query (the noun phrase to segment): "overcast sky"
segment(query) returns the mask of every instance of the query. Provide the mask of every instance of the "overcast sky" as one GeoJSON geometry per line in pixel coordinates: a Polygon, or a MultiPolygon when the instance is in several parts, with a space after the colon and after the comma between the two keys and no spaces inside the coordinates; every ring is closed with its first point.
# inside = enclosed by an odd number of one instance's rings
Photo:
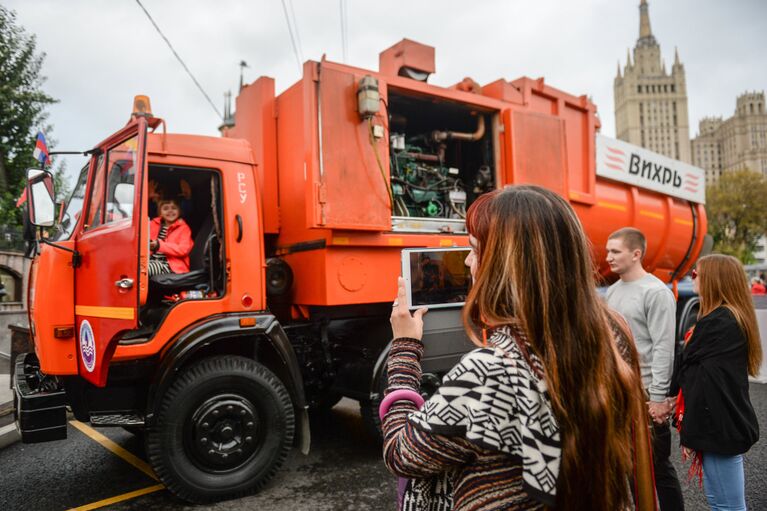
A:
{"type": "MultiPolygon", "coordinates": [[[[478,0],[470,3],[463,0],[366,2],[347,0],[348,46],[346,63],[377,71],[379,52],[406,37],[436,47],[436,73],[428,80],[433,84],[449,86],[469,76],[483,85],[500,78],[545,77],[547,83],[574,95],[589,94],[597,105],[605,135],[614,136],[613,83],[618,62],[625,66],[627,49],[634,47],[639,31],[639,0],[478,0]]],[[[165,44],[135,0],[1,0],[17,13],[19,24],[37,37],[38,49],[47,55],[44,63],[45,91],[60,101],[49,109],[58,150],[86,150],[126,123],[134,94],[149,94],[155,115],[165,118],[169,131],[217,136],[220,120],[165,44]]],[[[691,137],[696,136],[699,119],[705,116],[731,116],[738,93],[767,89],[767,0],[658,0],[649,2],[651,25],[669,71],[676,46],[686,70],[691,137]]],[[[264,74],[275,78],[278,94],[301,77],[281,0],[141,0],[216,105],[222,111],[224,91],[238,89],[240,60],[247,61],[246,83],[264,74]]],[[[324,52],[329,60],[343,62],[339,0],[292,0],[303,60],[319,60],[324,52]]],[[[69,161],[70,174],[81,163],[69,161]]]]}

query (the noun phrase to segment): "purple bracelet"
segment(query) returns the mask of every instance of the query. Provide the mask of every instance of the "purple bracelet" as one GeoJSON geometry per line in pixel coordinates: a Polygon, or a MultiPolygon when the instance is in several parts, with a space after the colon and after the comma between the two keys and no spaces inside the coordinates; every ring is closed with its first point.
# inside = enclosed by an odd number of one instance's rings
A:
{"type": "Polygon", "coordinates": [[[383,421],[391,406],[395,401],[404,400],[413,402],[419,410],[424,403],[424,398],[416,391],[409,389],[399,389],[391,392],[383,399],[379,407],[379,418],[383,421]]]}

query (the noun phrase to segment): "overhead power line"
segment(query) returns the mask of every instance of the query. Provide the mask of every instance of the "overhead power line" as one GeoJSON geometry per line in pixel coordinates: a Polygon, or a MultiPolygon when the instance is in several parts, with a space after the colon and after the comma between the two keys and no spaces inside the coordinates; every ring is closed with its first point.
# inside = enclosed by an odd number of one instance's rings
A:
{"type": "MultiPolygon", "coordinates": [[[[282,0],[282,4],[285,17],[288,28],[291,41],[295,57],[300,71],[302,68],[302,63],[303,59],[300,55],[299,49],[296,42],[291,21],[286,4],[286,0],[282,0]]],[[[292,10],[292,3],[291,8],[292,10]]],[[[297,33],[297,26],[296,31],[297,33]]]]}
{"type": "Polygon", "coordinates": [[[223,120],[223,116],[219,111],[201,85],[192,73],[183,60],[176,51],[168,39],[164,34],[143,5],[140,0],[135,0],[159,34],[163,39],[179,62],[210,105],[219,117],[223,120]]]}
{"type": "Polygon", "coordinates": [[[340,23],[341,27],[340,34],[341,32],[342,54],[343,62],[346,63],[347,61],[347,36],[346,32],[347,28],[346,19],[346,4],[345,0],[339,0],[340,14],[340,23]]]}
{"type": "Polygon", "coordinates": [[[288,4],[290,8],[291,18],[293,26],[295,31],[296,39],[299,55],[302,63],[304,61],[304,57],[302,47],[302,42],[300,36],[300,32],[295,13],[293,6],[293,0],[288,0],[288,4]]]}

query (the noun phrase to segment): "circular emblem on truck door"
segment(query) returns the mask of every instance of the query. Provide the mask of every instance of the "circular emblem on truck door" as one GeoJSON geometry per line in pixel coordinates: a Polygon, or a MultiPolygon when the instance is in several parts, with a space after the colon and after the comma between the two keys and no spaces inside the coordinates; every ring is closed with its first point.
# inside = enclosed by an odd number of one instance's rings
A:
{"type": "Polygon", "coordinates": [[[80,327],[80,332],[79,336],[80,340],[80,352],[83,363],[88,372],[93,372],[95,366],[96,356],[96,351],[95,340],[92,328],[90,324],[87,320],[83,320],[80,327]]]}

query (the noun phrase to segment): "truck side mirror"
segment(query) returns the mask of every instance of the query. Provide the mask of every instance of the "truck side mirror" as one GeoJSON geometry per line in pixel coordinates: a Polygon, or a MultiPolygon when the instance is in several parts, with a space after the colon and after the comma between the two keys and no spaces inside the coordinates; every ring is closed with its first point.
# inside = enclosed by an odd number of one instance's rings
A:
{"type": "Polygon", "coordinates": [[[31,169],[27,170],[28,188],[29,219],[33,225],[41,227],[49,227],[54,225],[55,217],[55,205],[53,177],[50,172],[38,169],[31,169]]]}

